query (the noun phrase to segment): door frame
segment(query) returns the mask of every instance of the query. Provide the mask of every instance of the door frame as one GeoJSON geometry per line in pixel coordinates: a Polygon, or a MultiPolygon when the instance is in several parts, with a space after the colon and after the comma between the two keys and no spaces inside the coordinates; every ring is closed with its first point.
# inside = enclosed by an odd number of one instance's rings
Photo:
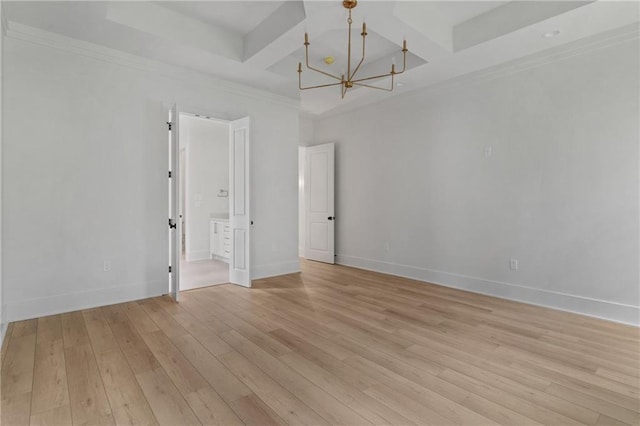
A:
{"type": "MultiPolygon", "coordinates": [[[[199,116],[199,117],[223,123],[231,127],[230,123],[236,120],[230,118],[228,113],[213,112],[209,112],[202,108],[182,105],[177,103],[174,104],[164,103],[165,117],[169,117],[169,112],[175,104],[176,118],[178,124],[177,128],[179,132],[179,120],[181,115],[199,116]]],[[[181,237],[180,232],[172,232],[169,228],[169,239],[168,243],[169,253],[169,266],[171,266],[171,247],[174,242],[177,247],[181,247],[181,237]]],[[[171,191],[172,179],[176,179],[176,184],[180,190],[181,184],[181,179],[179,167],[178,168],[178,174],[171,170],[171,177],[168,181],[169,189],[171,191]]],[[[179,264],[178,267],[172,267],[168,277],[168,294],[171,294],[171,283],[172,273],[180,274],[179,264]]],[[[171,157],[173,148],[171,142],[168,147],[169,160],[171,157]]],[[[229,197],[230,206],[234,200],[233,195],[230,190],[229,197]]],[[[234,249],[230,254],[230,266],[234,259],[234,249]]],[[[178,284],[177,295],[180,295],[179,274],[176,281],[178,284]]],[[[178,152],[180,152],[179,143],[179,134],[175,134],[178,146],[178,152]]],[[[253,186],[250,179],[248,186],[250,195],[253,186]]],[[[185,203],[183,212],[186,216],[187,210],[187,203],[185,203]]],[[[249,263],[247,267],[251,277],[251,264],[249,263]]],[[[252,250],[251,238],[249,240],[249,250],[252,250]]],[[[229,137],[229,145],[231,150],[232,142],[231,137],[229,137]]],[[[247,117],[250,121],[250,116],[237,117],[239,119],[247,117]]],[[[172,214],[170,204],[169,211],[170,218],[172,214]]],[[[251,161],[249,164],[249,173],[251,170],[251,161]]],[[[188,159],[188,150],[185,155],[188,159]]],[[[250,226],[248,232],[252,231],[250,226]]],[[[179,296],[174,299],[178,301],[179,296]]],[[[231,157],[228,162],[231,163],[231,157]]],[[[174,130],[177,127],[173,126],[174,130]]],[[[229,164],[231,170],[231,164],[229,164]]]]}

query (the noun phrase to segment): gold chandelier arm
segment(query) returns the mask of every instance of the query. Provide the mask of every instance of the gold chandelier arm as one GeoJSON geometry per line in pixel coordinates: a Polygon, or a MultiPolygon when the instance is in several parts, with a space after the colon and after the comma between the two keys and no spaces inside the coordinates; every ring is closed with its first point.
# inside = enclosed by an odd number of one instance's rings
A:
{"type": "Polygon", "coordinates": [[[401,74],[407,69],[407,52],[406,48],[402,50],[403,54],[403,58],[402,71],[395,71],[395,67],[392,67],[390,73],[377,75],[371,76],[373,77],[360,78],[356,80],[350,80],[354,84],[362,81],[373,80],[377,79],[396,75],[401,74]]]}
{"type": "Polygon", "coordinates": [[[367,81],[371,80],[380,79],[386,77],[392,76],[395,74],[399,74],[397,73],[388,73],[384,74],[368,77],[350,81],[355,84],[363,81],[367,81]]]}
{"type": "Polygon", "coordinates": [[[408,50],[407,51],[406,45],[406,41],[404,41],[403,44],[403,50],[402,48],[403,56],[403,67],[402,71],[398,72],[395,72],[396,75],[404,73],[406,69],[406,54],[408,50]]]}
{"type": "Polygon", "coordinates": [[[351,64],[351,28],[352,24],[351,9],[349,9],[348,26],[348,47],[347,60],[348,64],[347,71],[347,76],[351,75],[350,74],[351,64]]]}
{"type": "Polygon", "coordinates": [[[366,31],[366,23],[363,23],[363,31],[361,34],[363,38],[362,43],[362,57],[358,64],[351,75],[349,76],[349,80],[352,80],[355,76],[356,74],[363,62],[365,57],[365,48],[367,32],[366,31]]]}
{"type": "MultiPolygon", "coordinates": [[[[309,63],[309,56],[308,49],[309,43],[305,41],[305,53],[306,67],[309,69],[317,72],[332,78],[341,81],[341,78],[316,68],[312,67],[309,63]]],[[[306,39],[306,35],[305,33],[305,37],[306,39]]]]}
{"type": "Polygon", "coordinates": [[[354,85],[364,87],[376,89],[386,91],[393,91],[394,80],[394,76],[395,75],[391,74],[391,83],[390,88],[379,87],[371,85],[360,83],[353,82],[354,85]]]}
{"type": "Polygon", "coordinates": [[[337,83],[333,83],[320,85],[305,87],[303,87],[299,85],[299,89],[302,90],[314,89],[319,88],[334,86],[340,85],[343,83],[341,82],[337,83]]]}
{"type": "Polygon", "coordinates": [[[406,54],[408,50],[406,48],[406,42],[404,42],[402,51],[403,53],[403,67],[402,71],[397,72],[395,71],[395,67],[392,67],[392,71],[389,73],[379,75],[355,80],[350,80],[354,83],[364,81],[377,79],[385,77],[390,76],[401,74],[405,72],[406,68],[406,54]]]}
{"type": "Polygon", "coordinates": [[[354,86],[359,86],[364,87],[381,90],[386,91],[391,91],[394,89],[390,88],[386,88],[369,85],[361,83],[354,83],[354,86]]]}

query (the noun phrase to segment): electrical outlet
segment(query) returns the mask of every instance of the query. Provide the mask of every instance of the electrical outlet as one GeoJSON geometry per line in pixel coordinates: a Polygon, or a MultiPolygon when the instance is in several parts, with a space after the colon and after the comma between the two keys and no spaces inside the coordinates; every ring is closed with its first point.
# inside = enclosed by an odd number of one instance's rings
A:
{"type": "Polygon", "coordinates": [[[110,272],[111,270],[112,264],[111,266],[111,261],[104,261],[103,266],[103,271],[106,272],[110,272]]]}
{"type": "Polygon", "coordinates": [[[510,259],[509,265],[511,270],[518,270],[518,260],[516,259],[510,259]]]}

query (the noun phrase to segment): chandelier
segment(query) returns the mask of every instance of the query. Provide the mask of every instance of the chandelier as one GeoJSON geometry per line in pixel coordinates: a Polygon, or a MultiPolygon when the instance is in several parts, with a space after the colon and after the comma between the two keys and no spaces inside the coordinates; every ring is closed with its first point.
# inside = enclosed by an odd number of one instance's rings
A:
{"type": "MultiPolygon", "coordinates": [[[[365,49],[367,32],[366,22],[362,26],[362,56],[359,62],[352,72],[351,67],[351,35],[352,19],[351,12],[357,5],[357,0],[344,0],[343,5],[348,11],[348,17],[347,21],[349,29],[348,35],[347,56],[347,73],[337,76],[311,66],[309,63],[309,38],[307,33],[305,33],[305,60],[306,68],[329,77],[339,82],[334,83],[324,84],[306,87],[302,87],[302,63],[298,62],[299,89],[304,90],[335,86],[340,85],[343,99],[348,89],[358,86],[387,91],[393,91],[394,85],[394,77],[404,72],[406,68],[406,59],[407,47],[406,40],[403,41],[403,66],[402,71],[396,71],[395,64],[391,64],[391,69],[389,73],[356,79],[356,75],[365,59],[365,49]],[[363,82],[380,79],[391,76],[389,88],[375,86],[363,82]]],[[[331,63],[333,58],[327,58],[327,63],[331,63]]]]}

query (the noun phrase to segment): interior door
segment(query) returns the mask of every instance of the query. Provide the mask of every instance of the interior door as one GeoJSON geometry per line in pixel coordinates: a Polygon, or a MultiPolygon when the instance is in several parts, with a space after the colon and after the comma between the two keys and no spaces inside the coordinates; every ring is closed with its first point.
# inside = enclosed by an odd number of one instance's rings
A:
{"type": "Polygon", "coordinates": [[[250,256],[250,228],[251,224],[250,211],[250,128],[249,116],[235,121],[230,122],[230,150],[230,168],[229,193],[231,202],[229,220],[231,231],[232,252],[230,257],[229,278],[231,283],[242,285],[247,287],[251,287],[250,256]]]}
{"type": "Polygon", "coordinates": [[[334,143],[307,147],[306,154],[304,186],[305,191],[306,233],[305,258],[333,264],[335,255],[335,244],[334,239],[335,223],[334,200],[334,143]]]}
{"type": "Polygon", "coordinates": [[[169,119],[168,123],[170,144],[169,155],[170,166],[169,181],[169,198],[170,202],[169,221],[170,255],[170,293],[176,302],[179,300],[180,283],[180,257],[181,247],[179,240],[182,234],[180,215],[179,189],[180,181],[180,162],[179,139],[179,120],[176,105],[173,105],[169,112],[169,119]]]}

